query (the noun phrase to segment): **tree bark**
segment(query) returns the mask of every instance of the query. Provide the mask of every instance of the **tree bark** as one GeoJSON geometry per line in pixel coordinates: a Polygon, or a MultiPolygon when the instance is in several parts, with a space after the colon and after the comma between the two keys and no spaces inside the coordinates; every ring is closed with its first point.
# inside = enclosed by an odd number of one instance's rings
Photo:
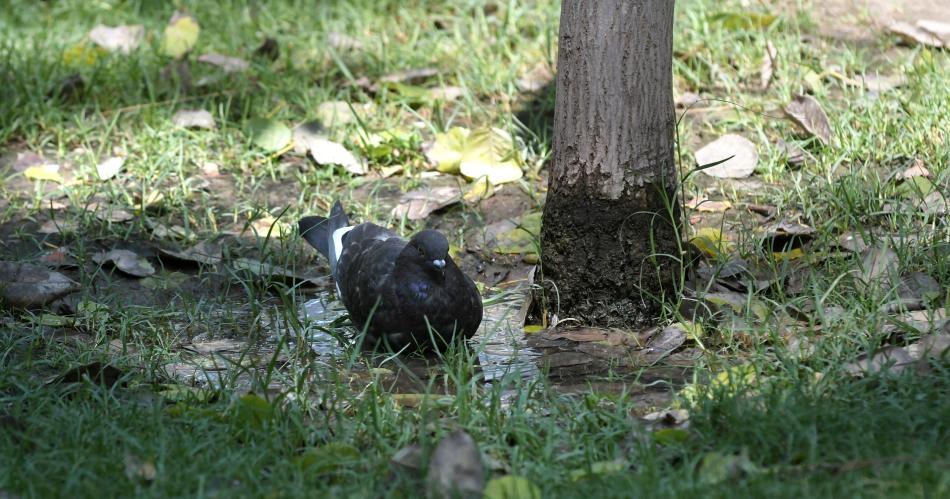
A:
{"type": "Polygon", "coordinates": [[[560,27],[553,159],[541,233],[543,278],[556,284],[558,304],[550,299],[548,309],[558,312],[560,318],[575,317],[586,323],[611,326],[633,326],[655,322],[662,297],[672,295],[674,278],[679,275],[679,213],[676,197],[676,174],[674,158],[674,117],[672,97],[672,46],[673,0],[563,0],[560,27]]]}

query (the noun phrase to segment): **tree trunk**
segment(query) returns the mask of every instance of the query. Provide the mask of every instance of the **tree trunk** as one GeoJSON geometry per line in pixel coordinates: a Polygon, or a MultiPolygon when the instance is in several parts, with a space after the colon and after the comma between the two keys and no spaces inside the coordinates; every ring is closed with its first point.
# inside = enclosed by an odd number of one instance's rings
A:
{"type": "Polygon", "coordinates": [[[633,326],[656,322],[661,296],[670,297],[679,268],[679,212],[676,197],[676,173],[674,159],[674,118],[672,96],[672,46],[673,0],[564,0],[561,13],[553,158],[541,233],[543,278],[556,284],[558,304],[549,299],[548,311],[557,311],[560,318],[575,317],[588,324],[633,326]]]}

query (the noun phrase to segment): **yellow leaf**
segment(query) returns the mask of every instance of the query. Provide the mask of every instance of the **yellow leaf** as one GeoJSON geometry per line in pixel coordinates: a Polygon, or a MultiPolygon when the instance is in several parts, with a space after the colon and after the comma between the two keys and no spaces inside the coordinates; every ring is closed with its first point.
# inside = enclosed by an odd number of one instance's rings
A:
{"type": "Polygon", "coordinates": [[[438,133],[432,146],[426,153],[428,160],[435,165],[437,170],[444,173],[458,173],[463,154],[465,147],[466,141],[470,133],[469,129],[458,127],[454,127],[444,133],[438,133]]]}
{"type": "Polygon", "coordinates": [[[487,177],[483,177],[474,181],[462,197],[467,203],[477,203],[477,202],[491,197],[494,193],[494,187],[487,177]]]}
{"type": "Polygon", "coordinates": [[[169,24],[164,31],[164,36],[162,44],[162,53],[173,58],[180,59],[194,47],[197,41],[200,31],[200,27],[195,19],[190,16],[176,13],[169,24]]]}
{"type": "Polygon", "coordinates": [[[69,47],[63,52],[62,59],[65,66],[93,66],[98,60],[99,56],[105,53],[102,49],[95,47],[91,47],[83,43],[79,43],[69,47]]]}
{"type": "Polygon", "coordinates": [[[519,179],[524,175],[520,165],[521,160],[519,152],[514,147],[513,139],[506,131],[496,128],[472,131],[469,135],[459,166],[460,173],[467,178],[474,179],[485,177],[494,185],[511,182],[519,179]]]}
{"type": "Polygon", "coordinates": [[[693,246],[709,257],[714,258],[731,252],[733,248],[732,244],[728,241],[724,240],[720,229],[711,227],[705,227],[697,230],[695,236],[689,241],[693,246]]]}
{"type": "Polygon", "coordinates": [[[804,250],[801,248],[795,248],[786,252],[773,252],[773,258],[777,261],[790,261],[798,259],[804,257],[804,250]]]}
{"type": "Polygon", "coordinates": [[[523,327],[526,334],[535,334],[545,329],[542,325],[527,325],[523,327]]]}
{"type": "Polygon", "coordinates": [[[497,478],[493,478],[486,484],[483,495],[483,499],[540,499],[542,496],[539,487],[524,477],[513,475],[508,475],[497,478]]]}
{"type": "Polygon", "coordinates": [[[59,165],[51,164],[47,164],[43,165],[29,167],[24,171],[24,175],[28,178],[34,180],[38,180],[51,181],[59,183],[64,183],[64,178],[58,173],[59,165]]]}

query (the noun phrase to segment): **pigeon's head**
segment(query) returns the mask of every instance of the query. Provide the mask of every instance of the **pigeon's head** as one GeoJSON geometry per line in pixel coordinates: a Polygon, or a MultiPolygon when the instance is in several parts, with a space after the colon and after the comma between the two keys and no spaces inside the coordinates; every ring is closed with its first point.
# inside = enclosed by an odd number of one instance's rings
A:
{"type": "Polygon", "coordinates": [[[433,230],[425,230],[416,234],[409,242],[405,251],[412,252],[413,259],[421,264],[422,267],[435,273],[442,274],[449,259],[448,253],[449,245],[447,240],[444,235],[437,231],[433,230]]]}

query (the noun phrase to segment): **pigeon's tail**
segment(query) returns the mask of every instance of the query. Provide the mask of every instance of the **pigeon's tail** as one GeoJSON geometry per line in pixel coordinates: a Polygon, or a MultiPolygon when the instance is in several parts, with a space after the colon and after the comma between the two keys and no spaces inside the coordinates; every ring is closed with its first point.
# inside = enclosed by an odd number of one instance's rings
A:
{"type": "Polygon", "coordinates": [[[302,237],[330,261],[331,272],[335,274],[336,263],[342,250],[342,234],[348,227],[349,223],[341,204],[338,200],[332,208],[329,217],[311,216],[300,219],[298,223],[299,231],[302,237]]]}

